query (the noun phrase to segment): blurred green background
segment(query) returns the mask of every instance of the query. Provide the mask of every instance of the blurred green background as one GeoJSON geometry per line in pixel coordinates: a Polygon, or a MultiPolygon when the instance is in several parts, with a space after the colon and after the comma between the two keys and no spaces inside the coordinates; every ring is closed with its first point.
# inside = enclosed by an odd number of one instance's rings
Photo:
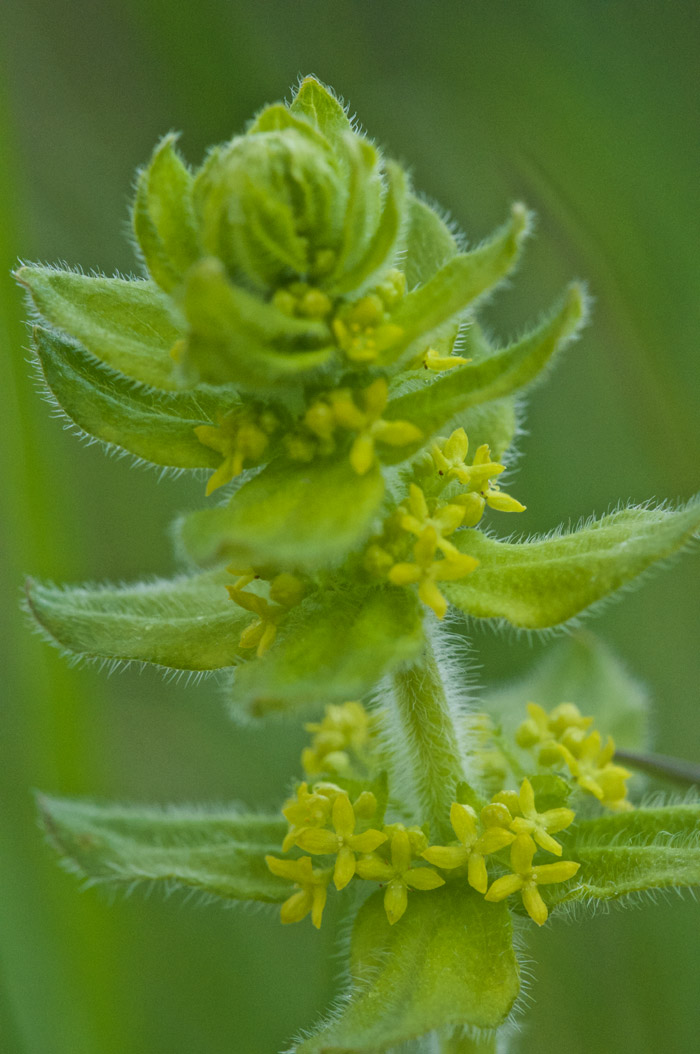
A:
{"type": "MultiPolygon", "coordinates": [[[[488,327],[505,338],[536,318],[574,274],[588,280],[596,301],[593,323],[532,402],[515,492],[529,507],[517,526],[533,532],[604,510],[621,499],[686,498],[697,485],[700,298],[697,99],[700,10],[694,1],[476,2],[277,0],[6,0],[2,6],[0,130],[0,326],[4,360],[2,473],[3,706],[0,782],[0,1051],[9,1054],[272,1054],[325,1006],[339,968],[329,927],[280,927],[274,914],[226,911],[138,893],[114,903],[60,871],[36,827],[29,790],[151,801],[241,801],[275,809],[296,761],[301,736],[285,728],[236,730],[224,715],[214,682],[191,688],[132,671],[106,678],[93,669],[73,670],[29,632],[17,608],[24,573],[64,580],[129,579],[173,570],[166,529],[175,512],[198,502],[200,485],[157,478],[76,442],[37,397],[28,378],[21,298],[5,275],[19,256],[114,272],[135,267],[125,232],[132,174],[164,131],[179,128],[186,156],[198,164],[206,145],[229,137],[264,103],[285,95],[300,73],[312,72],[336,87],[387,151],[411,164],[416,186],[447,207],[472,238],[479,239],[504,218],[509,201],[521,197],[538,211],[538,235],[515,282],[488,307],[488,327]]],[[[694,1052],[700,1027],[700,916],[693,902],[670,898],[648,911],[611,912],[581,927],[554,922],[530,944],[535,1002],[520,1040],[522,1053],[694,1052]]],[[[656,749],[699,761],[697,561],[690,556],[590,622],[649,686],[655,700],[656,749]]],[[[547,643],[476,630],[474,650],[484,685],[517,674],[540,655],[547,643]]]]}

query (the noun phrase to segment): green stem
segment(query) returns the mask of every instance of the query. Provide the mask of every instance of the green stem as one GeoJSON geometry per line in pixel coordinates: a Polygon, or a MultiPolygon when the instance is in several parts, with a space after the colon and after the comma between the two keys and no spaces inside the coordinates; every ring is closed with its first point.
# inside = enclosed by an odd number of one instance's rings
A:
{"type": "Polygon", "coordinates": [[[465,778],[458,722],[458,711],[448,698],[435,654],[428,642],[419,663],[397,672],[393,679],[394,732],[400,732],[405,747],[405,751],[399,751],[400,763],[406,765],[407,771],[399,774],[410,779],[416,804],[419,808],[421,822],[429,822],[433,837],[453,837],[449,821],[449,805],[454,799],[457,784],[465,778]]]}
{"type": "Polygon", "coordinates": [[[664,779],[687,786],[694,784],[700,786],[700,765],[672,757],[655,754],[642,754],[618,748],[615,753],[615,759],[658,778],[664,779]]]}

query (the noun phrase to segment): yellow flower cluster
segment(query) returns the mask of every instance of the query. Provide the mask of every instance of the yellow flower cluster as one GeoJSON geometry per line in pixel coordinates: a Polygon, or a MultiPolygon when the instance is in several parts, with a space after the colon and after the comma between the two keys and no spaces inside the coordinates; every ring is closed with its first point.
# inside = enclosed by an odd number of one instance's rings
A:
{"type": "Polygon", "coordinates": [[[359,364],[373,363],[383,351],[387,350],[403,336],[403,329],[390,321],[390,311],[404,296],[406,289],[405,274],[393,268],[378,288],[352,304],[342,306],[333,319],[331,327],[339,347],[351,362],[359,364]]]}
{"type": "Polygon", "coordinates": [[[487,505],[494,510],[504,512],[522,512],[526,507],[509,495],[502,492],[493,480],[505,470],[503,465],[492,461],[489,446],[483,443],[477,450],[470,466],[466,464],[469,447],[468,437],[464,429],[459,427],[447,440],[438,439],[432,446],[432,456],[439,474],[449,480],[455,478],[465,487],[466,491],[451,500],[462,508],[462,525],[470,527],[479,524],[487,505]]]}
{"type": "Polygon", "coordinates": [[[327,706],[321,722],[307,723],[304,729],[313,734],[312,744],[302,750],[301,760],[304,771],[309,776],[328,773],[347,776],[353,774],[353,762],[362,762],[369,745],[370,737],[371,718],[360,702],[351,701],[341,704],[327,706]]]}
{"type": "Polygon", "coordinates": [[[305,585],[299,578],[289,573],[281,573],[272,578],[269,585],[269,600],[257,594],[246,592],[245,587],[253,580],[260,577],[254,570],[230,567],[226,570],[239,577],[235,583],[226,587],[230,597],[238,606],[253,613],[257,616],[243,631],[239,640],[239,647],[246,649],[255,648],[257,657],[262,656],[274,642],[279,624],[291,608],[300,602],[305,592],[305,585]]]}
{"type": "Polygon", "coordinates": [[[281,918],[283,922],[299,921],[311,912],[313,925],[319,927],[328,885],[332,881],[338,891],[344,889],[354,877],[386,885],[384,904],[390,925],[396,923],[406,911],[409,890],[432,890],[444,884],[444,879],[432,868],[414,865],[429,842],[420,828],[406,828],[401,824],[373,827],[370,822],[379,809],[373,792],[363,791],[353,803],[347,792],[334,784],[325,782],[314,785],[312,790],[305,781],[298,788],[296,798],[289,799],[282,811],[289,824],[289,830],[282,847],[284,853],[295,846],[312,855],[335,856],[334,867],[323,870],[313,870],[310,856],[289,862],[267,855],[266,862],[273,873],[293,880],[300,888],[282,905],[281,918]]]}
{"type": "Polygon", "coordinates": [[[504,471],[504,466],[491,461],[489,448],[486,444],[478,448],[471,467],[465,464],[468,447],[468,438],[463,428],[459,428],[446,440],[439,440],[433,445],[432,456],[435,467],[444,484],[456,479],[466,489],[442,503],[439,497],[427,497],[423,489],[414,483],[410,484],[408,498],[386,522],[382,536],[370,544],[365,555],[365,568],[399,586],[417,585],[420,599],[440,618],[444,617],[448,604],[437,583],[462,579],[478,567],[478,560],[459,551],[448,537],[461,526],[474,527],[482,517],[486,506],[506,512],[522,512],[525,507],[515,499],[499,490],[492,482],[493,477],[504,471]],[[412,547],[412,560],[405,560],[406,534],[417,537],[412,547]]]}
{"type": "Polygon", "coordinates": [[[604,745],[600,732],[591,728],[594,718],[582,716],[576,704],[564,702],[548,713],[539,705],[531,702],[527,706],[529,717],[519,727],[516,733],[516,740],[520,746],[536,752],[540,764],[550,767],[566,768],[581,789],[595,796],[602,805],[614,811],[630,810],[632,806],[627,797],[627,780],[632,776],[628,769],[613,763],[615,744],[613,738],[609,735],[604,745]]]}
{"type": "Polygon", "coordinates": [[[359,392],[359,406],[354,392],[348,388],[342,388],[320,395],[305,413],[302,430],[289,435],[286,440],[287,453],[295,460],[312,460],[318,453],[327,454],[335,450],[335,431],[341,429],[356,434],[350,449],[349,461],[357,475],[365,475],[376,462],[375,444],[379,442],[392,446],[403,446],[418,442],[422,437],[422,431],[409,422],[398,420],[385,421],[382,416],[388,400],[388,384],[384,378],[377,378],[369,387],[359,392]]]}
{"type": "Polygon", "coordinates": [[[273,873],[293,880],[299,888],[283,905],[281,915],[283,923],[299,921],[311,912],[313,924],[319,927],[330,881],[341,891],[355,878],[385,885],[384,906],[390,926],[398,922],[407,909],[409,890],[430,891],[446,884],[438,871],[465,872],[468,884],[490,901],[498,901],[519,890],[529,916],[541,926],[549,914],[537,885],[563,882],[573,877],[580,865],[572,860],[532,866],[538,846],[560,857],[563,848],[551,835],[566,828],[575,819],[572,809],[560,808],[537,812],[533,788],[526,778],[518,792],[503,792],[481,810],[480,819],[470,805],[453,802],[449,815],[457,841],[447,846],[431,845],[421,827],[407,828],[400,824],[372,826],[378,807],[374,793],[364,790],[353,803],[346,791],[329,782],[318,783],[310,790],[306,781],[298,787],[296,797],[288,800],[282,811],[290,826],[282,848],[284,853],[295,847],[311,855],[336,856],[332,867],[314,870],[310,855],[290,862],[268,855],[265,860],[273,873]],[[485,858],[510,846],[511,874],[498,878],[489,886],[485,858]],[[432,867],[415,865],[423,859],[432,867]]]}

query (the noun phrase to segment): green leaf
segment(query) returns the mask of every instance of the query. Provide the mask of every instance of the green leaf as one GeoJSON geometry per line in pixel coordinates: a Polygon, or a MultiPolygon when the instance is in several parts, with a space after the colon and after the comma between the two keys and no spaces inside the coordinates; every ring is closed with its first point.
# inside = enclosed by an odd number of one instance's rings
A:
{"type": "Polygon", "coordinates": [[[326,324],[287,317],[275,307],[229,281],[223,265],[213,258],[206,258],[191,269],[186,286],[184,306],[190,326],[185,353],[185,366],[191,365],[203,381],[218,384],[232,383],[241,388],[256,392],[265,392],[306,379],[329,364],[336,354],[334,346],[318,346],[331,338],[326,324]]]}
{"type": "Polygon", "coordinates": [[[426,339],[462,312],[483,294],[497,285],[515,265],[529,227],[529,215],[523,205],[514,205],[510,220],[487,242],[471,252],[457,254],[423,285],[406,296],[392,316],[391,322],[403,328],[403,336],[393,344],[385,356],[387,361],[397,362],[410,358],[418,341],[426,339]]]}
{"type": "Polygon", "coordinates": [[[480,361],[464,364],[432,378],[426,377],[421,387],[388,403],[386,419],[410,420],[429,435],[443,428],[458,415],[474,406],[518,392],[533,381],[551,361],[553,356],[575,335],[585,318],[585,297],[580,286],[572,284],[560,306],[545,323],[526,337],[480,361]]]}
{"type": "Polygon", "coordinates": [[[130,889],[137,882],[163,883],[169,891],[172,886],[197,890],[224,899],[280,902],[289,896],[290,884],[271,874],[264,861],[265,853],[278,852],[287,826],[280,818],[242,814],[231,808],[212,809],[180,807],[162,808],[105,804],[37,795],[41,818],[50,842],[61,855],[67,868],[95,882],[130,889]]]}
{"type": "Polygon", "coordinates": [[[413,289],[416,285],[424,284],[450,260],[458,253],[457,244],[449,229],[437,213],[423,201],[409,193],[407,212],[407,227],[405,237],[406,256],[402,265],[409,289],[413,289]]]}
{"type": "Polygon", "coordinates": [[[339,277],[328,285],[328,291],[334,295],[341,295],[351,293],[377,281],[382,271],[390,264],[395,253],[403,219],[406,195],[406,176],[398,165],[389,162],[386,167],[387,186],[382,211],[375,232],[364,253],[354,265],[343,271],[339,277]]]}
{"type": "Polygon", "coordinates": [[[342,105],[330,91],[314,77],[307,76],[303,80],[289,108],[292,114],[302,116],[325,136],[331,144],[337,144],[345,134],[352,132],[352,125],[342,105]]]}
{"type": "Polygon", "coordinates": [[[150,162],[139,175],[132,219],[135,233],[149,271],[154,280],[168,293],[180,285],[187,270],[201,255],[192,201],[192,189],[193,179],[176,150],[177,135],[169,134],[163,138],[156,148],[150,162]]]}
{"type": "Polygon", "coordinates": [[[293,610],[282,624],[274,644],[261,658],[252,660],[236,670],[233,691],[234,709],[245,708],[257,716],[272,711],[287,713],[325,703],[341,702],[362,697],[389,671],[416,657],[423,645],[422,618],[416,600],[408,591],[378,588],[355,597],[326,588],[309,597],[293,610]]]}
{"type": "Polygon", "coordinates": [[[547,887],[550,904],[581,900],[609,900],[648,890],[700,886],[700,804],[694,803],[656,808],[640,809],[581,822],[569,831],[559,834],[563,844],[563,858],[580,861],[581,865],[572,888],[547,887]]]}
{"type": "Polygon", "coordinates": [[[441,584],[441,588],[452,604],[476,618],[503,618],[517,627],[539,629],[561,624],[634,580],[657,561],[670,557],[685,546],[700,528],[700,500],[695,499],[677,511],[664,508],[631,508],[618,511],[586,525],[574,532],[518,543],[500,542],[477,530],[459,531],[450,538],[462,552],[471,554],[481,562],[478,568],[464,580],[441,584]]]}
{"type": "Polygon", "coordinates": [[[648,700],[646,691],[627,671],[620,661],[602,641],[589,632],[579,630],[550,649],[539,663],[521,680],[488,693],[484,699],[484,709],[512,731],[525,717],[525,703],[530,700],[540,703],[547,711],[564,701],[574,701],[583,714],[593,716],[602,735],[612,735],[618,748],[641,749],[648,743],[648,700]]]}
{"type": "Polygon", "coordinates": [[[140,382],[167,390],[177,387],[171,350],[183,333],[183,328],[168,297],[152,282],[144,280],[97,277],[45,267],[21,267],[15,275],[19,283],[26,287],[37,310],[49,324],[75,338],[100,361],[140,382]]]}
{"type": "Polygon", "coordinates": [[[377,465],[363,476],[357,475],[346,460],[316,460],[308,465],[285,462],[272,463],[234,494],[228,506],[194,512],[181,523],[180,536],[188,556],[202,567],[225,560],[235,561],[241,566],[279,566],[288,569],[309,570],[337,565],[369,535],[382,500],[385,482],[377,465]]]}
{"type": "Polygon", "coordinates": [[[504,903],[489,904],[465,885],[449,885],[427,893],[410,893],[407,912],[395,926],[389,926],[383,908],[383,892],[376,892],[361,908],[354,927],[351,949],[351,984],[348,1003],[343,1003],[337,1017],[295,1048],[296,1054],[376,1054],[437,1029],[463,1026],[490,1029],[500,1026],[506,1019],[519,992],[519,972],[512,945],[510,915],[504,903]]]}
{"type": "Polygon", "coordinates": [[[76,344],[53,331],[35,327],[33,332],[34,348],[46,385],[70,420],[89,435],[127,451],[137,457],[157,465],[181,468],[216,467],[221,457],[200,443],[194,431],[195,426],[213,421],[217,409],[229,408],[236,400],[233,392],[224,404],[221,395],[215,396],[200,390],[194,395],[188,392],[168,392],[143,386],[106,367],[76,344]]]}
{"type": "Polygon", "coordinates": [[[27,587],[28,608],[51,642],[71,653],[87,659],[142,662],[180,670],[205,671],[231,666],[242,657],[237,644],[242,630],[251,620],[250,614],[232,603],[225,588],[231,576],[218,572],[120,587],[58,587],[29,580],[27,587]]]}

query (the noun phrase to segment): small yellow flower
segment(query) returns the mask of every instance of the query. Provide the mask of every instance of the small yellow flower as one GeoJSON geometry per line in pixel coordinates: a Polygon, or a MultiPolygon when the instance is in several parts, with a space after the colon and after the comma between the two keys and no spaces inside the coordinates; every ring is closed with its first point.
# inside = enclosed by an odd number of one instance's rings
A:
{"type": "Polygon", "coordinates": [[[393,835],[391,841],[391,863],[386,861],[375,855],[369,856],[357,861],[356,872],[360,878],[387,883],[384,899],[384,905],[389,924],[394,925],[406,912],[408,897],[408,889],[421,890],[432,890],[444,885],[444,880],[432,868],[422,867],[413,868],[411,845],[408,832],[404,830],[398,830],[393,835]]]}
{"type": "Polygon", "coordinates": [[[296,840],[298,847],[307,852],[324,855],[337,854],[333,877],[336,888],[340,891],[350,882],[355,873],[357,864],[356,853],[366,854],[371,853],[387,840],[387,836],[382,832],[370,829],[358,835],[354,835],[357,819],[356,814],[347,794],[343,792],[336,796],[332,806],[331,818],[334,832],[318,828],[308,828],[299,834],[296,840]]]}
{"type": "Polygon", "coordinates": [[[432,527],[436,530],[438,548],[444,553],[454,554],[458,552],[452,544],[445,541],[446,536],[450,535],[461,525],[464,511],[460,506],[449,504],[436,508],[431,515],[427,501],[423,492],[416,484],[411,483],[409,489],[409,497],[405,506],[400,506],[400,527],[420,538],[426,527],[432,527]]]}
{"type": "Polygon", "coordinates": [[[611,763],[615,750],[614,740],[609,735],[605,746],[603,747],[600,734],[596,729],[575,747],[575,753],[562,745],[566,762],[573,777],[582,789],[594,795],[601,804],[614,811],[624,811],[633,808],[627,798],[626,781],[633,775],[624,767],[611,763]]]}
{"type": "Polygon", "coordinates": [[[466,865],[468,882],[477,892],[486,893],[489,878],[484,857],[512,843],[516,836],[501,827],[492,826],[480,837],[477,830],[475,812],[470,806],[453,802],[450,812],[450,820],[459,844],[451,846],[432,846],[421,854],[430,863],[442,869],[453,869],[466,865]]]}
{"type": "Polygon", "coordinates": [[[245,649],[256,648],[256,654],[259,658],[270,648],[276,637],[278,625],[289,609],[301,600],[305,591],[303,583],[295,576],[288,573],[281,573],[270,582],[270,599],[276,602],[271,604],[264,598],[246,591],[238,585],[242,579],[247,585],[253,576],[245,574],[236,584],[226,587],[230,597],[237,605],[256,614],[257,618],[244,629],[239,640],[239,646],[245,649]]]}
{"type": "Polygon", "coordinates": [[[517,816],[512,820],[511,829],[518,835],[530,835],[539,846],[557,856],[562,856],[562,847],[551,835],[564,829],[572,823],[575,817],[574,811],[564,807],[551,809],[539,814],[536,808],[534,791],[530,782],[526,777],[522,783],[519,794],[519,811],[521,815],[517,816]]]}
{"type": "Polygon", "coordinates": [[[297,837],[308,828],[325,827],[330,817],[334,797],[336,793],[341,793],[340,788],[328,785],[323,789],[323,793],[316,787],[310,792],[307,782],[302,782],[297,788],[296,797],[288,799],[282,809],[283,814],[289,825],[289,829],[282,846],[282,852],[288,852],[296,843],[297,837]]]}
{"type": "Polygon", "coordinates": [[[439,473],[444,476],[457,478],[463,485],[469,488],[467,493],[452,499],[453,504],[461,504],[464,510],[462,523],[466,526],[477,526],[487,505],[495,510],[505,512],[520,512],[526,510],[523,505],[511,496],[500,491],[493,479],[504,471],[504,465],[491,461],[490,450],[487,444],[482,444],[477,450],[471,466],[465,464],[469,446],[467,434],[463,428],[458,428],[448,439],[435,441],[432,448],[432,456],[439,473]]]}
{"type": "Polygon", "coordinates": [[[447,601],[440,591],[436,583],[440,581],[455,581],[467,576],[478,566],[478,560],[455,550],[454,554],[448,552],[443,559],[435,560],[438,547],[438,536],[434,526],[427,526],[414,546],[414,563],[397,563],[389,571],[388,578],[393,585],[402,586],[417,584],[420,599],[435,612],[438,618],[443,618],[447,610],[447,601]]]}
{"type": "Polygon", "coordinates": [[[319,930],[323,912],[327,898],[327,891],[330,878],[330,871],[313,869],[311,857],[303,857],[297,860],[282,860],[267,854],[265,860],[270,872],[293,882],[300,888],[282,904],[280,916],[283,925],[301,921],[311,912],[312,924],[319,930]]]}
{"type": "Polygon", "coordinates": [[[277,419],[268,411],[263,412],[257,418],[236,409],[224,416],[218,425],[203,425],[193,428],[200,442],[223,456],[223,461],[209,479],[206,490],[207,497],[215,490],[229,482],[241,473],[246,462],[254,463],[260,460],[269,445],[269,437],[277,427],[277,419]]]}
{"type": "Polygon", "coordinates": [[[302,766],[309,775],[327,771],[344,772],[351,766],[348,751],[355,753],[360,752],[366,747],[369,740],[369,715],[360,702],[352,701],[337,705],[327,705],[322,721],[309,723],[304,726],[306,731],[314,733],[313,744],[302,751],[302,766]]]}
{"type": "MultiPolygon", "coordinates": [[[[345,308],[333,320],[332,329],[338,345],[352,362],[361,363],[369,363],[375,361],[380,354],[394,345],[403,335],[403,328],[389,321],[385,300],[377,293],[372,293],[363,297],[353,305],[345,308]]],[[[385,291],[387,296],[392,294],[388,284],[385,291]]]]}
{"type": "Polygon", "coordinates": [[[331,392],[328,396],[336,424],[341,427],[357,433],[350,452],[350,462],[357,475],[365,475],[375,463],[375,445],[377,441],[393,446],[402,446],[419,441],[423,437],[420,429],[406,421],[385,421],[382,416],[388,400],[388,386],[385,378],[377,378],[369,387],[361,392],[363,410],[358,406],[350,389],[341,389],[331,392]]]}
{"type": "Polygon", "coordinates": [[[543,925],[548,916],[548,910],[538,890],[540,885],[564,882],[570,879],[580,869],[580,864],[572,861],[565,861],[532,867],[532,863],[536,850],[535,842],[527,835],[519,835],[511,845],[511,868],[514,873],[495,880],[489,888],[485,896],[486,900],[492,902],[501,901],[513,893],[520,891],[525,909],[531,918],[539,925],[543,925]]]}
{"type": "Polygon", "coordinates": [[[528,702],[527,709],[529,717],[516,729],[516,741],[522,748],[531,748],[538,744],[543,746],[573,730],[583,732],[588,729],[593,722],[593,717],[583,717],[574,703],[561,703],[548,714],[539,704],[528,702]]]}

